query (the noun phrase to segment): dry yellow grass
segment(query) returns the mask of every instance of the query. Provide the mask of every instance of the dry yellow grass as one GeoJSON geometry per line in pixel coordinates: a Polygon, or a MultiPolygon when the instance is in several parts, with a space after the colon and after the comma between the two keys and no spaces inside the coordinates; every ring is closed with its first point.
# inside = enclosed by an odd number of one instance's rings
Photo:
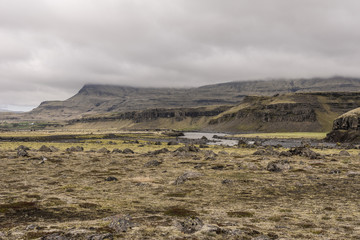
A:
{"type": "Polygon", "coordinates": [[[116,147],[121,149],[132,148],[136,154],[111,154],[92,152],[64,152],[65,147],[79,143],[45,143],[46,146],[55,145],[60,147],[61,151],[49,153],[30,150],[29,157],[16,157],[15,145],[23,144],[37,148],[44,143],[30,142],[1,143],[0,148],[0,236],[6,239],[38,239],[54,232],[72,234],[73,239],[85,239],[92,234],[112,233],[115,239],[251,239],[262,236],[267,236],[273,239],[356,239],[360,234],[360,214],[358,200],[360,191],[358,177],[349,177],[346,173],[360,171],[359,150],[350,150],[351,156],[338,156],[339,149],[322,151],[316,150],[325,156],[321,159],[311,160],[301,156],[285,157],[252,155],[257,149],[212,146],[200,152],[173,153],[174,150],[182,145],[173,146],[148,144],[146,139],[136,144],[113,140],[116,145],[108,144],[109,140],[99,139],[100,143],[92,142],[98,140],[90,139],[83,143],[85,150],[116,147]],[[126,232],[114,232],[108,225],[114,215],[131,215],[134,227],[126,232]],[[200,230],[190,234],[181,232],[178,226],[191,216],[199,218],[205,224],[200,230]],[[291,169],[277,173],[266,170],[268,162],[279,160],[289,160],[291,169]],[[174,181],[186,172],[193,172],[201,174],[179,185],[173,185],[174,181]],[[168,146],[171,152],[154,155],[144,153],[160,149],[168,146]],[[145,164],[154,159],[162,163],[157,166],[149,166],[145,164]],[[212,150],[219,155],[210,159],[207,150],[212,150]],[[104,181],[108,177],[115,177],[119,181],[104,181]],[[331,174],[332,170],[339,170],[339,173],[331,174]],[[30,225],[36,226],[33,230],[30,225]]]}

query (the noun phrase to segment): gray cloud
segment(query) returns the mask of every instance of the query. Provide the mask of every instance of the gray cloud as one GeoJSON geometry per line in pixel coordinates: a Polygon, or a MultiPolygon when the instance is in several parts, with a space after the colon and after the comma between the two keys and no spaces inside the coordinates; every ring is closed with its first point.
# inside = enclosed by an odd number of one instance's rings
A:
{"type": "Polygon", "coordinates": [[[360,2],[355,0],[293,0],[274,0],[270,1],[258,0],[198,0],[194,1],[184,0],[76,0],[56,0],[52,1],[40,0],[0,0],[0,108],[19,106],[33,107],[45,100],[63,100],[73,95],[86,83],[100,83],[142,86],[186,87],[230,81],[275,78],[288,78],[341,75],[360,77],[360,49],[358,45],[360,38],[360,17],[358,13],[360,2]]]}

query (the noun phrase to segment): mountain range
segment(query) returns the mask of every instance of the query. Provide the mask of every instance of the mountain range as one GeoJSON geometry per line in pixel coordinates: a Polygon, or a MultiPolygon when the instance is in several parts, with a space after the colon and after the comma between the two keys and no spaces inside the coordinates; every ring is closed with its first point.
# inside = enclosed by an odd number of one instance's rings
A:
{"type": "Polygon", "coordinates": [[[334,77],[332,78],[320,78],[288,80],[251,81],[239,82],[231,82],[186,89],[176,88],[139,88],[123,86],[103,85],[86,85],[74,96],[64,101],[46,101],[42,103],[36,108],[27,114],[26,117],[32,119],[45,119],[50,120],[69,119],[73,119],[96,114],[116,112],[133,111],[160,108],[178,108],[199,107],[217,105],[235,105],[241,103],[245,96],[257,95],[264,96],[271,96],[277,94],[307,92],[353,92],[360,91],[360,79],[356,78],[334,77]]]}

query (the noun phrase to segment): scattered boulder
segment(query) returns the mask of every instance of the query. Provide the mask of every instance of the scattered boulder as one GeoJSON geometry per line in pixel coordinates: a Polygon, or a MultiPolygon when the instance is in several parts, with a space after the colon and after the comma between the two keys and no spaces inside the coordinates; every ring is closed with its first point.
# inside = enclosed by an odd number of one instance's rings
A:
{"type": "Polygon", "coordinates": [[[184,136],[184,133],[183,132],[171,131],[167,131],[169,132],[164,132],[163,134],[170,137],[177,137],[184,136]]]}
{"type": "Polygon", "coordinates": [[[163,144],[159,141],[157,141],[153,144],[156,145],[161,145],[163,144]]]}
{"type": "Polygon", "coordinates": [[[51,148],[44,145],[42,145],[39,149],[38,151],[45,152],[52,152],[51,148]]]}
{"type": "Polygon", "coordinates": [[[125,149],[121,152],[124,154],[134,154],[134,151],[128,148],[125,149]]]}
{"type": "Polygon", "coordinates": [[[99,153],[106,153],[104,154],[110,153],[110,151],[104,147],[100,149],[96,152],[99,153]]]}
{"type": "Polygon", "coordinates": [[[281,152],[280,152],[279,156],[290,157],[292,156],[292,153],[288,151],[283,151],[281,152]]]}
{"type": "Polygon", "coordinates": [[[80,152],[84,151],[84,148],[80,146],[75,146],[77,147],[72,146],[72,147],[66,149],[67,152],[80,152]]]}
{"type": "Polygon", "coordinates": [[[297,155],[307,157],[311,159],[317,159],[321,158],[321,156],[320,154],[313,151],[310,148],[301,146],[302,147],[298,147],[292,148],[288,151],[293,155],[297,155]]]}
{"type": "Polygon", "coordinates": [[[201,144],[200,143],[199,148],[209,148],[209,146],[205,144],[201,144]]]}
{"type": "Polygon", "coordinates": [[[243,139],[239,139],[238,142],[237,146],[240,148],[243,147],[248,147],[248,143],[244,140],[243,139]]]}
{"type": "Polygon", "coordinates": [[[330,171],[329,174],[339,174],[342,172],[338,169],[334,169],[330,171]]]}
{"type": "Polygon", "coordinates": [[[120,217],[115,217],[111,222],[109,225],[109,227],[115,231],[117,233],[122,233],[126,232],[134,227],[134,222],[133,224],[131,216],[127,215],[126,216],[120,217]]]}
{"type": "Polygon", "coordinates": [[[180,176],[175,180],[174,185],[178,185],[182,184],[186,181],[189,180],[193,180],[198,178],[203,175],[202,174],[197,172],[185,172],[184,174],[180,176]]]}
{"type": "Polygon", "coordinates": [[[229,155],[229,153],[223,150],[223,151],[218,152],[219,155],[225,155],[223,156],[229,155]]]}
{"type": "Polygon", "coordinates": [[[122,153],[123,151],[117,148],[113,149],[112,153],[122,153]]]}
{"type": "Polygon", "coordinates": [[[20,157],[28,157],[29,155],[27,151],[21,148],[17,150],[17,156],[20,157]]]}
{"type": "Polygon", "coordinates": [[[155,167],[160,165],[161,164],[163,163],[161,162],[156,160],[152,160],[148,162],[143,166],[148,167],[155,167]]]}
{"type": "Polygon", "coordinates": [[[175,152],[199,152],[200,150],[199,148],[193,145],[185,145],[187,146],[181,147],[175,150],[175,152]]]}
{"type": "Polygon", "coordinates": [[[59,149],[53,146],[48,147],[51,149],[51,152],[58,152],[59,150],[59,149]]]}
{"type": "Polygon", "coordinates": [[[180,144],[176,141],[170,141],[166,144],[170,146],[172,145],[176,145],[180,144]]]}
{"type": "Polygon", "coordinates": [[[204,154],[205,160],[215,160],[217,156],[217,154],[210,150],[206,150],[208,151],[204,151],[204,154]]]}
{"type": "Polygon", "coordinates": [[[225,185],[228,185],[233,183],[233,180],[225,179],[224,180],[223,179],[221,183],[225,185]]]}
{"type": "Polygon", "coordinates": [[[14,150],[20,150],[21,149],[26,151],[30,150],[30,148],[23,145],[21,145],[14,150]]]}
{"type": "Polygon", "coordinates": [[[169,152],[170,151],[166,148],[161,148],[163,149],[156,150],[151,153],[154,155],[156,155],[169,152]]]}
{"type": "Polygon", "coordinates": [[[116,177],[110,176],[106,178],[105,177],[105,181],[118,181],[118,179],[116,177]]]}
{"type": "Polygon", "coordinates": [[[350,153],[345,150],[343,150],[339,152],[339,156],[351,156],[350,153]]]}
{"type": "Polygon", "coordinates": [[[285,170],[289,170],[290,168],[290,166],[289,161],[285,160],[276,160],[278,161],[273,161],[269,162],[266,168],[268,171],[275,172],[280,172],[285,170]]]}
{"type": "Polygon", "coordinates": [[[200,230],[201,230],[204,225],[204,224],[201,219],[200,219],[197,217],[189,217],[182,221],[178,221],[177,224],[176,223],[178,229],[182,232],[188,234],[192,234],[200,230]]]}
{"type": "Polygon", "coordinates": [[[265,148],[259,149],[253,153],[253,155],[268,156],[274,156],[279,155],[279,152],[276,151],[272,149],[274,148],[270,146],[268,146],[265,148]]]}

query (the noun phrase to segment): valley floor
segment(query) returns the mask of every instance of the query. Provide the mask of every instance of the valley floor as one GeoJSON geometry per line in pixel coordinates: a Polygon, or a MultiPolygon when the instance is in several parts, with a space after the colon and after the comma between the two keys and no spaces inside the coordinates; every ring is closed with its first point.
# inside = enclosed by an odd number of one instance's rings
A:
{"type": "Polygon", "coordinates": [[[358,149],[311,149],[317,153],[316,157],[287,154],[288,149],[214,146],[206,145],[185,146],[181,143],[176,145],[176,138],[150,133],[132,133],[95,136],[89,135],[84,136],[74,135],[74,139],[40,141],[35,139],[7,140],[0,141],[0,239],[201,239],[360,239],[360,162],[358,149]],[[16,150],[21,144],[29,148],[22,147],[16,150]]]}

